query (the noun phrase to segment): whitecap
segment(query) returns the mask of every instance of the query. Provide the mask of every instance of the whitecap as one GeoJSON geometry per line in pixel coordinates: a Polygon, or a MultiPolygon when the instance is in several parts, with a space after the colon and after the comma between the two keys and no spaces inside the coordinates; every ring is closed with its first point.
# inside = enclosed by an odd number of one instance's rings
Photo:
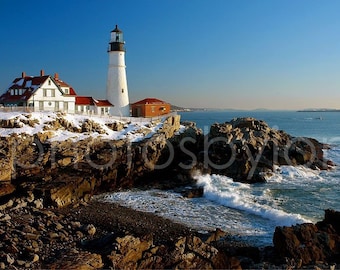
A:
{"type": "Polygon", "coordinates": [[[299,214],[286,213],[283,209],[277,208],[277,204],[273,198],[265,195],[268,194],[268,190],[265,189],[259,192],[252,188],[248,184],[238,183],[227,177],[219,175],[202,175],[204,176],[199,176],[197,180],[199,185],[204,187],[204,197],[221,205],[223,205],[235,209],[243,211],[249,214],[258,216],[273,221],[276,225],[283,226],[289,226],[298,223],[312,222],[308,219],[303,217],[299,214]]]}

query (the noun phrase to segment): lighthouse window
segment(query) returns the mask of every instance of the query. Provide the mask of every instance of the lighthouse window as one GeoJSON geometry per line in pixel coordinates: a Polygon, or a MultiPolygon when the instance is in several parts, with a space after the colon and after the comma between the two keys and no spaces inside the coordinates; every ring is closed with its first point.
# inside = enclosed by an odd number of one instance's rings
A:
{"type": "Polygon", "coordinates": [[[122,89],[122,93],[124,93],[124,89],[122,89]]]}

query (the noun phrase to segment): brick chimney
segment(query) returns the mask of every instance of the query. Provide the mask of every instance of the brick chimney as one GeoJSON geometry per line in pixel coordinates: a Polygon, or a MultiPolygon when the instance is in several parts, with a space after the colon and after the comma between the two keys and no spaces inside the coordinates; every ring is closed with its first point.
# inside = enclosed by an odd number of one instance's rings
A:
{"type": "Polygon", "coordinates": [[[44,70],[42,68],[40,71],[40,76],[44,76],[44,70]]]}
{"type": "Polygon", "coordinates": [[[22,78],[25,78],[26,76],[26,74],[23,70],[22,74],[22,78]]]}
{"type": "Polygon", "coordinates": [[[57,80],[59,80],[59,74],[57,73],[54,74],[54,79],[57,80]]]}

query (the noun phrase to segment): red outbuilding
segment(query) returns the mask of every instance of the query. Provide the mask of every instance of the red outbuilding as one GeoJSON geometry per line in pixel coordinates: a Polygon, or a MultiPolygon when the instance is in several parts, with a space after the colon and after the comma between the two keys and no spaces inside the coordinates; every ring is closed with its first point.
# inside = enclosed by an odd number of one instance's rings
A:
{"type": "Polygon", "coordinates": [[[171,104],[168,103],[159,99],[153,98],[147,98],[142,100],[141,100],[132,104],[131,103],[132,116],[135,117],[153,117],[162,115],[170,113],[171,104]]]}

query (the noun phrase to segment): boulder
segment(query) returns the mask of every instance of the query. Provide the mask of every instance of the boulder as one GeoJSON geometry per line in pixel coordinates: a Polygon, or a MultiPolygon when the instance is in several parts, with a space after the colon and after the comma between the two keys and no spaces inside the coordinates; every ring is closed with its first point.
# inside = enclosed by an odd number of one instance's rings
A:
{"type": "Polygon", "coordinates": [[[8,195],[14,192],[15,190],[15,186],[9,183],[1,183],[0,181],[0,197],[8,195]]]}
{"type": "Polygon", "coordinates": [[[89,270],[102,269],[103,265],[104,266],[101,255],[84,251],[80,251],[82,252],[72,253],[72,252],[66,255],[62,258],[51,264],[46,265],[46,269],[72,269],[77,270],[75,269],[89,270]]]}
{"type": "Polygon", "coordinates": [[[142,239],[134,237],[130,235],[128,235],[122,238],[117,238],[117,250],[114,250],[108,258],[111,260],[114,268],[123,269],[135,269],[139,268],[138,264],[143,257],[143,253],[150,248],[153,244],[153,239],[142,239]]]}
{"type": "Polygon", "coordinates": [[[237,265],[236,258],[229,258],[212,246],[203,242],[199,237],[190,235],[188,236],[180,237],[174,244],[174,246],[154,245],[152,238],[147,236],[142,239],[131,235],[127,235],[124,237],[116,239],[117,244],[116,248],[108,257],[112,262],[113,268],[128,269],[166,269],[170,268],[181,269],[205,269],[226,268],[232,264],[233,266],[237,265]]]}
{"type": "Polygon", "coordinates": [[[340,213],[330,210],[326,210],[325,218],[323,221],[316,224],[301,224],[289,227],[276,227],[273,238],[274,248],[281,258],[291,258],[296,262],[300,261],[304,265],[312,264],[319,261],[340,263],[340,235],[338,229],[339,229],[340,219],[339,220],[340,213]]]}
{"type": "Polygon", "coordinates": [[[182,196],[188,198],[198,198],[203,196],[204,192],[204,188],[202,187],[191,187],[186,189],[182,192],[182,196]]]}
{"type": "Polygon", "coordinates": [[[274,165],[304,165],[314,169],[328,169],[327,161],[323,157],[323,145],[316,140],[311,138],[295,138],[282,131],[271,128],[263,121],[252,118],[236,118],[228,122],[220,124],[216,123],[211,126],[205,145],[205,153],[202,162],[210,167],[213,172],[226,175],[237,181],[252,183],[265,181],[265,175],[273,170],[274,165]]]}

